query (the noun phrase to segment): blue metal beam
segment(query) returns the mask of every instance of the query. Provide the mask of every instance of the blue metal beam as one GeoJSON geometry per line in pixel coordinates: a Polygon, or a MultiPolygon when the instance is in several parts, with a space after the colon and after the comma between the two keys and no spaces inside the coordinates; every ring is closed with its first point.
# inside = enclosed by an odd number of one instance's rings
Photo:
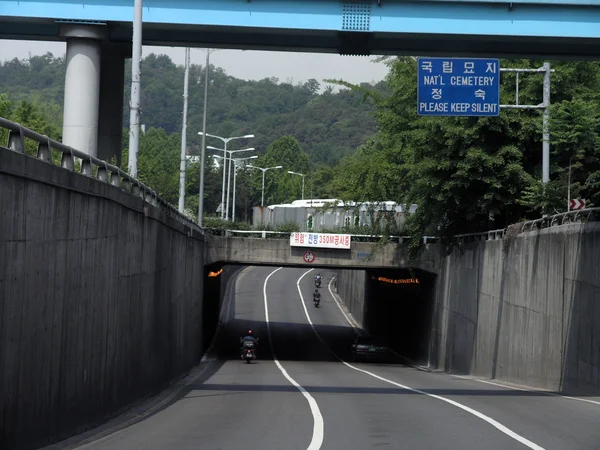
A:
{"type": "MultiPolygon", "coordinates": [[[[334,0],[144,0],[144,43],[158,45],[209,45],[233,48],[361,53],[436,55],[563,57],[594,58],[600,56],[600,0],[386,0],[355,2],[334,0]]],[[[131,40],[132,2],[127,0],[20,0],[0,2],[0,37],[27,39],[56,39],[60,21],[86,21],[106,23],[114,40],[131,40]]]]}
{"type": "MultiPolygon", "coordinates": [[[[544,5],[564,5],[587,6],[600,6],[600,0],[417,0],[417,1],[440,2],[467,3],[494,3],[508,5],[512,4],[515,5],[523,4],[544,5]]],[[[395,0],[386,0],[385,3],[392,2],[395,0]]],[[[380,1],[384,4],[384,0],[380,1]]]]}

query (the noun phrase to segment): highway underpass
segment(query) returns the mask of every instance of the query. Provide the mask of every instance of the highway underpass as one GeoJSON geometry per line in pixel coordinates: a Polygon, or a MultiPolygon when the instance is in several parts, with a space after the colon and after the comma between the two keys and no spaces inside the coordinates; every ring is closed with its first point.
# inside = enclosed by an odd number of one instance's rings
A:
{"type": "MultiPolygon", "coordinates": [[[[114,420],[100,429],[68,441],[72,449],[83,443],[90,449],[198,449],[365,449],[382,447],[397,449],[480,449],[485,441],[485,449],[591,449],[598,444],[597,424],[600,413],[600,402],[554,396],[545,393],[500,386],[441,373],[424,372],[403,364],[345,363],[349,356],[349,346],[355,334],[328,288],[335,271],[320,271],[324,278],[322,306],[316,310],[311,303],[314,270],[294,268],[248,267],[236,273],[224,298],[221,317],[223,323],[203,361],[187,378],[153,400],[114,420]],[[249,366],[238,359],[238,337],[249,329],[260,339],[259,360],[249,366]]],[[[49,448],[65,448],[63,443],[49,448]]]]}
{"type": "Polygon", "coordinates": [[[431,321],[434,304],[435,287],[436,275],[421,270],[395,269],[366,270],[365,315],[364,322],[366,330],[372,334],[384,337],[388,343],[397,353],[411,361],[426,363],[428,359],[428,355],[431,321]]]}

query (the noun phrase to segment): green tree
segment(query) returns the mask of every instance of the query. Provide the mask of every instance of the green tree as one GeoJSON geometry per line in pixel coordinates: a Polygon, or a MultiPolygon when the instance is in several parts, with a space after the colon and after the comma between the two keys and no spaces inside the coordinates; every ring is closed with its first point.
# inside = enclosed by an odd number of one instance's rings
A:
{"type": "MultiPolygon", "coordinates": [[[[341,188],[344,182],[350,184],[349,193],[367,192],[371,196],[393,195],[395,201],[418,204],[417,212],[408,222],[416,247],[425,232],[438,232],[451,244],[451,235],[507,225],[530,213],[537,215],[539,203],[550,207],[560,189],[560,179],[570,159],[584,158],[586,167],[591,164],[593,171],[585,171],[573,163],[578,180],[586,186],[596,186],[600,177],[595,170],[597,113],[589,108],[600,79],[600,65],[596,63],[553,62],[552,101],[559,103],[582,99],[583,103],[564,104],[556,110],[555,144],[553,182],[545,191],[548,198],[540,199],[539,181],[541,173],[541,114],[529,111],[509,110],[494,118],[419,117],[416,113],[416,61],[411,58],[397,58],[387,60],[390,70],[385,82],[391,93],[387,95],[359,86],[345,85],[373,100],[379,131],[377,138],[379,149],[361,149],[356,155],[345,159],[333,184],[337,192],[347,195],[341,188]],[[369,159],[376,168],[365,167],[369,159]]],[[[520,78],[520,98],[522,103],[541,104],[543,78],[538,75],[520,78]]],[[[501,79],[501,103],[510,103],[514,94],[514,79],[509,75],[501,79]]],[[[531,68],[542,66],[537,60],[502,61],[503,66],[531,68]]]]}
{"type": "MultiPolygon", "coordinates": [[[[297,140],[291,136],[283,136],[270,144],[264,156],[257,160],[257,165],[264,168],[271,167],[282,166],[282,169],[276,169],[267,171],[265,177],[265,202],[268,204],[290,202],[301,198],[301,181],[300,177],[288,174],[288,170],[304,174],[308,174],[309,162],[309,157],[307,153],[302,150],[297,140]]],[[[262,186],[262,171],[255,170],[255,185],[259,193],[262,186]]]]}

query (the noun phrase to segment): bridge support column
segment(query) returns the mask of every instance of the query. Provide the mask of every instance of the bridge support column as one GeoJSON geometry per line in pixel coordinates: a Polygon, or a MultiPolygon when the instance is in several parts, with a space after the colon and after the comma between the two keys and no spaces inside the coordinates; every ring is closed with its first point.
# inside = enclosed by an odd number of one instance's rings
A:
{"type": "Polygon", "coordinates": [[[102,47],[101,62],[101,73],[99,90],[100,94],[99,108],[98,141],[97,158],[107,161],[114,157],[116,158],[116,163],[120,166],[122,155],[123,111],[124,86],[125,78],[125,60],[131,57],[132,45],[105,43],[102,47]]]}
{"type": "Polygon", "coordinates": [[[60,34],[67,39],[66,65],[63,124],[63,143],[92,156],[97,156],[98,136],[98,122],[100,90],[101,39],[105,36],[102,28],[90,26],[66,26],[60,29],[60,34]]]}

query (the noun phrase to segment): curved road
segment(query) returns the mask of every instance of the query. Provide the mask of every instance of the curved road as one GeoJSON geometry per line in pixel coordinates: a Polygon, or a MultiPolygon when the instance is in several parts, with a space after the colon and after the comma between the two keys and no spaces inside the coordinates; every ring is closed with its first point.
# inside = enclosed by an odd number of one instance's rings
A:
{"type": "Polygon", "coordinates": [[[313,273],[303,269],[251,267],[240,273],[235,282],[229,304],[225,305],[224,313],[229,320],[218,332],[208,356],[210,368],[185,388],[178,398],[145,419],[78,448],[103,449],[193,449],[216,450],[239,449],[284,449],[295,450],[388,448],[393,449],[549,449],[563,450],[600,448],[600,401],[572,399],[496,385],[439,373],[424,372],[402,365],[343,363],[350,360],[349,349],[355,335],[327,287],[334,273],[324,271],[321,308],[312,307],[313,273]],[[249,329],[260,338],[259,360],[249,365],[239,360],[238,337],[249,329]]]}

